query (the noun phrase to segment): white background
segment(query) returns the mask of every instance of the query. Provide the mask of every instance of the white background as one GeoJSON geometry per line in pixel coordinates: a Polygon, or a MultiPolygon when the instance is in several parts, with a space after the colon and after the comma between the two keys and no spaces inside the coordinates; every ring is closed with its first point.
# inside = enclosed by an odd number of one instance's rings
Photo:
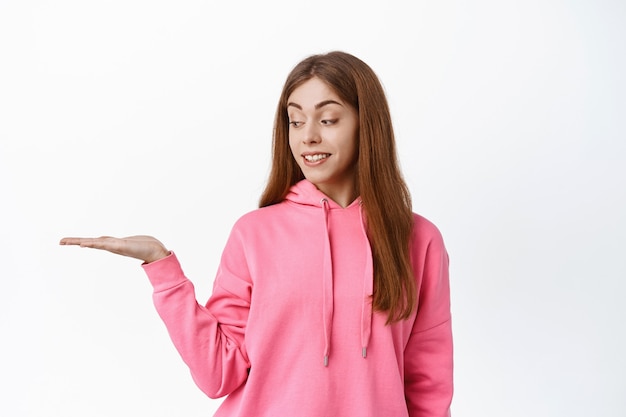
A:
{"type": "Polygon", "coordinates": [[[273,114],[282,84],[291,67],[309,54],[339,49],[354,53],[372,66],[385,86],[393,113],[402,166],[414,197],[414,209],[440,226],[450,253],[456,365],[453,413],[456,417],[626,416],[625,302],[626,286],[626,83],[626,3],[618,0],[559,1],[555,0],[395,1],[138,1],[0,1],[0,414],[6,416],[208,416],[219,404],[197,390],[152,306],[150,287],[137,261],[91,250],[56,246],[62,236],[152,234],[176,251],[202,302],[208,297],[223,244],[235,219],[255,207],[268,171],[273,114]]]}

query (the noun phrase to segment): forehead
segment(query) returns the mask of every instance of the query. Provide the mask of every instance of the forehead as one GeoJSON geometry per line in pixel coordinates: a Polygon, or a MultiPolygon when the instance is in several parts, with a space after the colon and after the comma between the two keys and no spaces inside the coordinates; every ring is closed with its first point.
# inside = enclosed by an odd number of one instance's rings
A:
{"type": "Polygon", "coordinates": [[[303,107],[312,107],[323,101],[330,100],[336,101],[343,104],[343,102],[335,91],[327,83],[316,77],[313,77],[303,83],[295,89],[287,99],[287,103],[292,103],[297,104],[303,107]]]}

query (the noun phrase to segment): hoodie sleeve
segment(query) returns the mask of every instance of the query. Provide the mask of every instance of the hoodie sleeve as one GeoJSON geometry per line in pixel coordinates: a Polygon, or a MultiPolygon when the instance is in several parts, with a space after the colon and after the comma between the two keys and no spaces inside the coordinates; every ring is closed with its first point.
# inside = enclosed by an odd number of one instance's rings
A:
{"type": "Polygon", "coordinates": [[[163,259],[143,266],[153,286],[153,300],[156,308],[165,325],[176,348],[189,369],[196,384],[208,397],[217,398],[229,394],[245,382],[250,365],[244,345],[245,330],[250,303],[251,283],[247,278],[245,262],[239,262],[242,252],[233,247],[232,236],[224,252],[214,284],[213,292],[206,306],[199,305],[196,299],[194,287],[191,281],[186,278],[174,253],[163,259]]]}
{"type": "Polygon", "coordinates": [[[405,395],[410,417],[450,417],[450,407],[453,391],[453,353],[450,308],[450,294],[448,270],[449,259],[439,231],[435,229],[430,240],[421,248],[414,250],[414,254],[422,265],[415,270],[420,273],[418,304],[417,314],[405,353],[405,395]]]}

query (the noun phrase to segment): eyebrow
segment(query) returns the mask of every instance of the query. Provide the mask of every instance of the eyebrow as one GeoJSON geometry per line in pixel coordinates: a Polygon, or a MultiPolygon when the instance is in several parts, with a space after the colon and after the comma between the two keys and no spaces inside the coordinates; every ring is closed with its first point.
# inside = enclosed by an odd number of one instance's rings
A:
{"type": "MultiPolygon", "coordinates": [[[[343,106],[342,104],[334,100],[325,100],[317,104],[313,107],[317,110],[327,105],[333,104],[337,104],[338,105],[343,106]]],[[[286,107],[294,107],[300,110],[302,110],[302,106],[298,104],[293,102],[289,102],[286,107]]]]}

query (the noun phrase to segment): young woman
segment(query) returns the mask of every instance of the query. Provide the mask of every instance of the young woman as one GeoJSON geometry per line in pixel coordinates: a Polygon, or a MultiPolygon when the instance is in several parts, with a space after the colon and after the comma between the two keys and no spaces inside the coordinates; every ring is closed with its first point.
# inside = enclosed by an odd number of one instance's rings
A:
{"type": "Polygon", "coordinates": [[[384,90],[372,69],[359,59],[342,52],[334,52],[305,58],[289,73],[276,111],[272,169],[258,209],[241,217],[232,229],[217,272],[212,295],[204,307],[197,303],[193,286],[185,276],[175,254],[153,237],[139,236],[124,238],[63,238],[61,244],[96,248],[140,259],[154,289],[154,303],[174,343],[200,389],[213,398],[228,395],[215,416],[266,416],[355,417],[448,416],[452,395],[452,345],[447,254],[440,233],[434,225],[412,211],[410,197],[397,163],[393,130],[384,90]]]}

